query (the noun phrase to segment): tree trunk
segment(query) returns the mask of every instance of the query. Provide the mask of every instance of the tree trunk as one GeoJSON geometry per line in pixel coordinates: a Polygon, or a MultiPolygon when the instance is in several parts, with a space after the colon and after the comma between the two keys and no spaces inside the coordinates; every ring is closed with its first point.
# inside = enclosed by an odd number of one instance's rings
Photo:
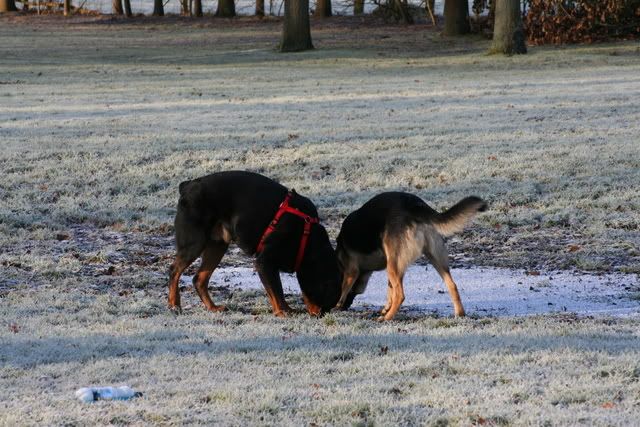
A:
{"type": "Polygon", "coordinates": [[[69,16],[71,12],[71,0],[64,0],[63,3],[63,12],[64,16],[69,16]]]}
{"type": "Polygon", "coordinates": [[[203,16],[202,1],[200,0],[194,0],[193,5],[193,14],[197,17],[201,17],[203,16]]]}
{"type": "Polygon", "coordinates": [[[123,15],[123,11],[122,0],[112,0],[113,13],[117,15],[123,15]]]}
{"type": "Polygon", "coordinates": [[[517,54],[525,54],[527,53],[520,9],[520,0],[497,0],[496,5],[493,40],[490,50],[491,53],[503,53],[508,55],[517,54]]]}
{"type": "Polygon", "coordinates": [[[255,13],[256,16],[261,16],[261,17],[265,15],[265,4],[264,0],[256,0],[255,13]]]}
{"type": "Polygon", "coordinates": [[[364,14],[364,0],[354,0],[354,15],[364,14]]]}
{"type": "Polygon", "coordinates": [[[444,13],[444,29],[443,34],[446,36],[453,36],[466,34],[470,32],[468,0],[445,0],[444,13]]]}
{"type": "Polygon", "coordinates": [[[408,24],[414,24],[413,18],[409,10],[408,1],[406,0],[392,0],[393,4],[394,13],[396,17],[401,19],[403,23],[408,24]]]}
{"type": "Polygon", "coordinates": [[[164,16],[164,4],[163,0],[154,0],[154,5],[153,16],[164,16]]]}
{"type": "Polygon", "coordinates": [[[317,0],[316,5],[316,9],[314,15],[315,17],[320,18],[328,17],[332,16],[332,9],[331,0],[317,0]]]}
{"type": "Polygon", "coordinates": [[[308,50],[313,48],[310,31],[309,6],[309,0],[284,0],[285,4],[285,9],[282,41],[280,47],[280,52],[291,52],[308,50]]]}
{"type": "Polygon", "coordinates": [[[232,17],[236,16],[235,5],[234,0],[219,0],[217,10],[214,16],[223,17],[232,17]]]}
{"type": "Polygon", "coordinates": [[[131,3],[130,0],[123,0],[124,8],[125,15],[128,17],[131,17],[132,15],[131,3]]]}
{"type": "Polygon", "coordinates": [[[15,4],[15,0],[0,0],[0,12],[11,12],[18,11],[18,10],[15,4]]]}

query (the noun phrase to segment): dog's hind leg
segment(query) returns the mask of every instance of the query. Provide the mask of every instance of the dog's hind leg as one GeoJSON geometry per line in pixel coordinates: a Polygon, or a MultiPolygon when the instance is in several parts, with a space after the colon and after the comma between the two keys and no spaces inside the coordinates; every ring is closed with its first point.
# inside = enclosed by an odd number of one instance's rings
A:
{"type": "Polygon", "coordinates": [[[465,316],[465,313],[456,284],[451,276],[448,261],[448,256],[443,238],[439,235],[435,234],[430,234],[426,240],[426,243],[424,253],[441,277],[446,285],[454,307],[454,313],[456,317],[461,317],[465,316]]]}
{"type": "Polygon", "coordinates": [[[197,273],[192,280],[197,293],[207,309],[207,310],[215,312],[226,310],[224,306],[217,306],[211,299],[208,289],[208,284],[212,274],[219,264],[228,247],[227,243],[223,241],[215,241],[213,242],[209,242],[202,254],[202,263],[197,273]]]}
{"type": "Polygon", "coordinates": [[[255,266],[262,283],[266,291],[273,309],[274,315],[281,317],[285,317],[287,313],[292,311],[285,300],[279,272],[272,264],[268,262],[261,256],[259,256],[255,263],[255,266]]]}
{"type": "Polygon", "coordinates": [[[185,269],[195,261],[204,248],[200,246],[189,246],[188,248],[179,249],[174,261],[170,267],[169,280],[169,286],[168,305],[170,309],[181,313],[179,282],[181,276],[185,269]]]}
{"type": "Polygon", "coordinates": [[[383,239],[383,248],[387,261],[387,266],[388,284],[390,288],[388,291],[388,300],[385,306],[382,320],[391,320],[395,315],[404,301],[405,297],[403,287],[403,280],[405,272],[409,265],[417,259],[420,255],[424,246],[423,236],[422,231],[414,226],[399,230],[388,230],[383,239]]]}
{"type": "Polygon", "coordinates": [[[391,302],[388,298],[387,304],[389,307],[384,314],[379,320],[392,320],[398,311],[405,298],[403,288],[403,282],[404,270],[401,269],[397,262],[397,260],[392,258],[388,261],[387,270],[390,288],[388,291],[388,296],[391,297],[391,302]]]}

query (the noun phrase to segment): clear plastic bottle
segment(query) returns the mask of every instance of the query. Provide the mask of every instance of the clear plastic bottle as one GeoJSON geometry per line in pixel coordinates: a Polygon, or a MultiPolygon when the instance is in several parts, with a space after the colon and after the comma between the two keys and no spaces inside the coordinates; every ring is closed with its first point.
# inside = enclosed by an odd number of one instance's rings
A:
{"type": "Polygon", "coordinates": [[[81,401],[87,403],[99,400],[127,400],[132,398],[141,396],[143,393],[135,392],[130,386],[123,386],[119,387],[87,387],[79,389],[75,392],[76,397],[81,401]]]}

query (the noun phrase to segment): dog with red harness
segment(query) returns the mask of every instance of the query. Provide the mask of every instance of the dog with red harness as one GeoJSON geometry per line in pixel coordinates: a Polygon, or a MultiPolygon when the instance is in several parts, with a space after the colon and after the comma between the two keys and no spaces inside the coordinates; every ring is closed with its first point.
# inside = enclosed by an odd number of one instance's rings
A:
{"type": "Polygon", "coordinates": [[[255,267],[268,296],[275,316],[284,316],[291,310],[284,298],[280,272],[296,273],[307,310],[311,315],[318,315],[334,307],[340,295],[341,276],[336,256],[325,228],[320,224],[316,207],[310,200],[272,180],[259,174],[242,171],[228,171],[216,173],[189,181],[182,182],[179,186],[180,197],[174,224],[177,253],[170,270],[168,305],[172,309],[180,312],[179,279],[185,269],[201,256],[202,260],[199,270],[193,279],[195,289],[206,308],[211,311],[222,311],[224,307],[213,302],[208,292],[208,284],[213,272],[220,262],[230,243],[235,242],[246,254],[255,256],[255,267]]]}

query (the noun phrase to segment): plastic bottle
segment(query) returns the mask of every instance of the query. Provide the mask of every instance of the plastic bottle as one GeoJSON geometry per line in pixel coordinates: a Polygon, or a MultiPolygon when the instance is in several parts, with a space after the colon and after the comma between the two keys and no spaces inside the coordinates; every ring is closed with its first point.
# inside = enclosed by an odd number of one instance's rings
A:
{"type": "Polygon", "coordinates": [[[141,396],[143,393],[135,392],[130,386],[123,386],[119,387],[87,387],[78,389],[75,393],[75,395],[81,402],[87,403],[99,400],[127,400],[132,398],[141,396]]]}

